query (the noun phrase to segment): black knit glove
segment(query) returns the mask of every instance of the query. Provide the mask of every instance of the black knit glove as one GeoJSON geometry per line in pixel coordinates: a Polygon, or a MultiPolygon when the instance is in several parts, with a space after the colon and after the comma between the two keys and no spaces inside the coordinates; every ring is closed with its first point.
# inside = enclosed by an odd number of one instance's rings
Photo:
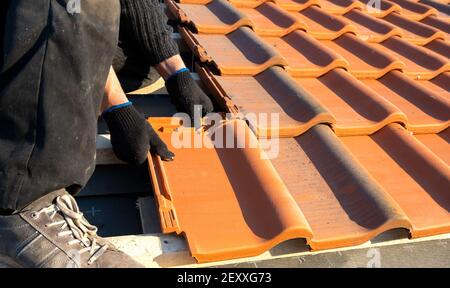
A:
{"type": "Polygon", "coordinates": [[[205,94],[192,77],[189,71],[184,71],[170,77],[166,83],[166,87],[171,97],[172,101],[180,112],[184,112],[188,113],[193,120],[194,114],[194,105],[201,105],[202,110],[201,111],[200,116],[204,116],[208,113],[212,112],[214,108],[212,103],[208,96],[205,94]]]}
{"type": "Polygon", "coordinates": [[[175,155],[169,151],[166,145],[159,137],[152,127],[139,112],[135,109],[133,105],[130,105],[115,109],[109,112],[104,113],[103,116],[109,128],[111,137],[111,142],[114,152],[119,159],[131,164],[142,164],[146,159],[149,150],[154,153],[160,156],[162,160],[171,161],[175,155]]]}

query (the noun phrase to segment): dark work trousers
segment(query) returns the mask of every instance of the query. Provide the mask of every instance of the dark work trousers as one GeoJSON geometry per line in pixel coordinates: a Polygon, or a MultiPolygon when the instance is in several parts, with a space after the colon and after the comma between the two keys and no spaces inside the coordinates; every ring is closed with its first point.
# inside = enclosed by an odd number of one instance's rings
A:
{"type": "Polygon", "coordinates": [[[96,125],[108,72],[111,65],[118,41],[120,5],[118,0],[8,0],[7,6],[5,0],[1,0],[3,12],[0,29],[3,35],[0,73],[0,209],[18,210],[49,192],[63,188],[72,193],[78,192],[86,183],[94,171],[96,146],[95,142],[97,130],[96,125]]]}

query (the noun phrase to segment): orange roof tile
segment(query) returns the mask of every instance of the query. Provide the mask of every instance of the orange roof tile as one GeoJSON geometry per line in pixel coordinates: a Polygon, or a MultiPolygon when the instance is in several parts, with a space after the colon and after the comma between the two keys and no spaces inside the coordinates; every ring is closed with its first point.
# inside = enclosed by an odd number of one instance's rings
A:
{"type": "Polygon", "coordinates": [[[420,237],[450,232],[450,198],[448,192],[450,180],[450,170],[446,163],[399,125],[391,124],[369,137],[345,137],[341,138],[345,145],[370,174],[398,204],[410,220],[412,225],[411,237],[420,237]]]}
{"type": "MultiPolygon", "coordinates": [[[[162,228],[164,232],[184,233],[193,256],[200,262],[257,255],[287,239],[294,238],[311,238],[310,227],[283,182],[275,171],[270,161],[261,159],[261,149],[257,147],[241,149],[224,149],[194,148],[195,131],[191,128],[175,127],[170,119],[149,120],[162,138],[176,155],[177,161],[165,162],[154,156],[149,158],[149,165],[160,212],[162,228]],[[190,144],[193,148],[177,148],[173,138],[187,140],[186,145],[190,144]]],[[[210,133],[223,133],[224,129],[234,127],[236,141],[257,142],[255,137],[244,122],[235,120],[223,123],[210,133]]],[[[210,138],[204,138],[211,146],[210,138]]],[[[204,136],[207,132],[202,132],[199,136],[204,136]]]]}
{"type": "Polygon", "coordinates": [[[205,87],[218,103],[222,112],[229,112],[239,120],[224,120],[219,127],[244,126],[242,132],[233,134],[235,141],[259,141],[263,143],[279,143],[279,155],[269,160],[260,158],[261,147],[200,149],[174,147],[173,136],[199,134],[189,128],[168,125],[168,119],[150,120],[176,155],[175,162],[161,162],[158,157],[150,156],[150,168],[164,232],[184,233],[192,253],[201,262],[256,255],[287,239],[304,237],[311,249],[325,249],[360,244],[389,229],[408,228],[413,238],[450,232],[450,129],[450,14],[447,0],[440,0],[443,4],[426,0],[381,0],[380,10],[368,7],[369,0],[202,0],[182,0],[181,4],[166,0],[169,7],[179,21],[181,35],[196,57],[196,69],[205,87]],[[279,116],[279,127],[253,121],[251,116],[260,113],[279,116]]]}

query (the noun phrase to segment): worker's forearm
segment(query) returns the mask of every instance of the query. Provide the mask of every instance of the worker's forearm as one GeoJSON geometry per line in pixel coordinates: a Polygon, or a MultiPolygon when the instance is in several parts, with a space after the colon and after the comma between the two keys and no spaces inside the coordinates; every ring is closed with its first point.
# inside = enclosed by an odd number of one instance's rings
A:
{"type": "Polygon", "coordinates": [[[102,112],[113,106],[119,105],[128,102],[128,98],[127,98],[125,93],[122,88],[118,79],[112,67],[111,66],[110,70],[106,84],[105,89],[105,94],[103,99],[102,106],[101,110],[102,112]]]}
{"type": "Polygon", "coordinates": [[[186,67],[180,55],[178,54],[167,59],[156,65],[155,67],[158,72],[164,80],[168,80],[167,79],[178,71],[186,67]]]}

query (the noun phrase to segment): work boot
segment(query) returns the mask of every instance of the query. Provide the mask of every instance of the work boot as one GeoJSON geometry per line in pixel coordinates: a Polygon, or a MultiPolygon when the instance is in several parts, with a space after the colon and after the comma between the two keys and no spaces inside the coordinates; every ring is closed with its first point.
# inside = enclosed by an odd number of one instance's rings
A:
{"type": "Polygon", "coordinates": [[[0,261],[13,267],[76,268],[139,268],[144,267],[133,260],[126,254],[118,250],[111,244],[97,235],[97,228],[89,223],[83,216],[74,198],[64,190],[59,190],[45,196],[34,202],[16,214],[9,216],[0,216],[0,261]]]}

